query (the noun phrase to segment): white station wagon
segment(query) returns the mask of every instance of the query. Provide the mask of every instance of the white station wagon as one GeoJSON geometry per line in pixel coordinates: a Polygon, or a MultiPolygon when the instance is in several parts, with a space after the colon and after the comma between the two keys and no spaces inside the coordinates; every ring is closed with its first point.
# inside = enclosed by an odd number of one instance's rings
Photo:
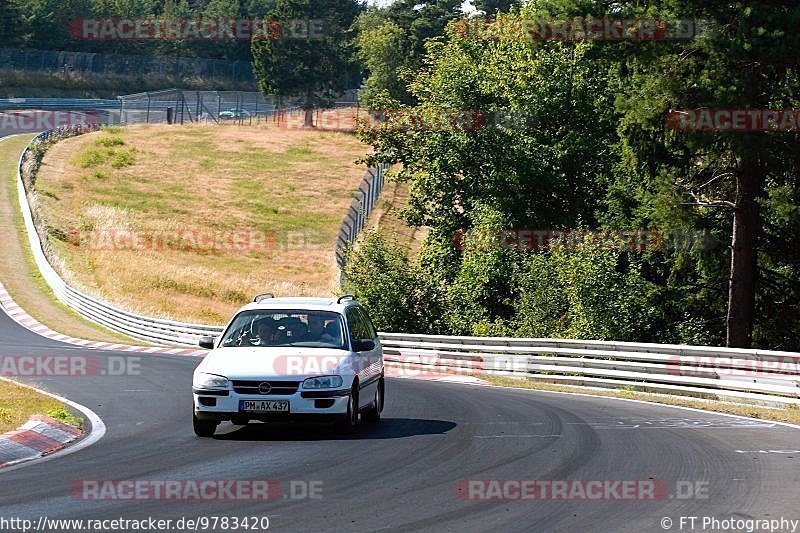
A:
{"type": "Polygon", "coordinates": [[[221,420],[242,426],[253,420],[264,421],[296,419],[333,421],[342,432],[352,432],[361,420],[373,423],[379,422],[384,403],[384,361],[377,333],[365,309],[349,294],[336,299],[318,298],[276,298],[267,293],[259,295],[236,313],[219,338],[203,336],[199,346],[212,349],[194,372],[192,389],[194,402],[193,423],[195,434],[201,437],[212,437],[221,420]]]}

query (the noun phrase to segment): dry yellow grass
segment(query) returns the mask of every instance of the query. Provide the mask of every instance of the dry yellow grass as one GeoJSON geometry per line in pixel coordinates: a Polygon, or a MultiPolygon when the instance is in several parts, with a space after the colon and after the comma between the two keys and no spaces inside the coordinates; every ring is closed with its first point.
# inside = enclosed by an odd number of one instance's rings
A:
{"type": "Polygon", "coordinates": [[[138,126],[90,134],[62,141],[47,153],[35,185],[48,231],[62,276],[86,290],[139,313],[195,322],[222,323],[255,293],[269,291],[281,295],[329,295],[338,289],[338,275],[333,256],[337,231],[365,169],[354,161],[366,153],[366,147],[348,134],[262,126],[212,125],[138,126]],[[244,251],[223,246],[213,250],[193,242],[162,244],[157,238],[227,235],[233,232],[244,236],[244,251]],[[114,236],[157,236],[140,249],[108,238],[114,236]]]}

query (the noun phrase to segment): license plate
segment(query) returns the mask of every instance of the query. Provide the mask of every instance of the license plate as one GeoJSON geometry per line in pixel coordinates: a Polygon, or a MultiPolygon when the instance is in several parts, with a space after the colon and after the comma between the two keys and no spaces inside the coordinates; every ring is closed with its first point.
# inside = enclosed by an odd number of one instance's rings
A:
{"type": "Polygon", "coordinates": [[[289,400],[240,400],[240,412],[268,412],[289,413],[289,400]]]}

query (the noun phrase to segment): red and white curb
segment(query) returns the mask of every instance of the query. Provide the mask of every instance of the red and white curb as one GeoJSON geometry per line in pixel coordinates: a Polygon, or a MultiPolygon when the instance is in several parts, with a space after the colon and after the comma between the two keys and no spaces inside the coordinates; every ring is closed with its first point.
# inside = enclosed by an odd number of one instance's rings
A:
{"type": "Polygon", "coordinates": [[[44,337],[62,342],[79,346],[90,349],[159,354],[193,356],[202,356],[206,354],[206,350],[154,347],[130,345],[93,341],[71,337],[54,331],[31,316],[15,302],[0,282],[0,308],[9,316],[19,324],[27,329],[44,337]]]}
{"type": "Polygon", "coordinates": [[[66,405],[83,415],[85,424],[92,429],[79,440],[68,446],[66,445],[86,433],[48,417],[34,416],[23,426],[17,430],[0,436],[0,471],[5,472],[44,462],[77,452],[92,445],[101,439],[106,433],[107,428],[101,418],[89,408],[76,402],[44,390],[0,376],[0,380],[11,382],[18,386],[32,390],[66,405]],[[67,442],[58,442],[68,437],[64,434],[71,435],[67,442]],[[26,433],[29,431],[39,434],[39,436],[26,433]],[[60,443],[57,447],[53,441],[60,443]]]}
{"type": "MultiPolygon", "coordinates": [[[[208,350],[200,350],[141,346],[92,341],[68,336],[57,332],[42,324],[30,315],[14,301],[1,282],[0,285],[0,308],[9,316],[23,327],[46,338],[90,349],[143,353],[163,355],[176,355],[201,357],[207,354],[208,350]]],[[[397,369],[390,361],[386,366],[386,376],[396,378],[483,385],[489,385],[489,383],[473,376],[455,375],[430,372],[426,370],[408,370],[407,365],[397,369]]]]}
{"type": "Polygon", "coordinates": [[[37,458],[54,453],[83,434],[81,430],[44,415],[33,415],[25,424],[16,430],[0,435],[0,468],[37,458]]]}

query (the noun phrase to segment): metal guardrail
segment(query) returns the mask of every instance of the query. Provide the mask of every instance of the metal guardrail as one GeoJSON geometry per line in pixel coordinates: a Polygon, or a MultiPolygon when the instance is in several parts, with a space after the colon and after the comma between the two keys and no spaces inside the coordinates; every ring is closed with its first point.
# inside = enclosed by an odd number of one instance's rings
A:
{"type": "MultiPolygon", "coordinates": [[[[467,337],[392,333],[379,333],[387,364],[415,372],[486,374],[520,377],[559,384],[636,390],[712,398],[777,406],[800,405],[800,353],[765,350],[587,340],[528,338],[467,337]]],[[[195,346],[201,335],[218,335],[223,331],[221,326],[192,324],[143,316],[128,312],[70,287],[49,264],[35,228],[22,177],[22,169],[31,145],[20,157],[18,169],[18,193],[30,245],[38,268],[58,298],[83,316],[109,328],[148,342],[195,346]]],[[[353,217],[346,238],[353,238],[363,226],[363,218],[353,217]]],[[[364,205],[373,205],[376,196],[362,190],[364,205]]],[[[373,175],[373,193],[377,176],[373,175]]]]}
{"type": "Polygon", "coordinates": [[[445,373],[489,374],[527,378],[545,382],[607,388],[629,388],[635,390],[706,397],[772,405],[800,404],[800,353],[792,352],[679,345],[583,340],[530,338],[460,337],[390,333],[380,333],[386,360],[401,366],[445,373]]]}

